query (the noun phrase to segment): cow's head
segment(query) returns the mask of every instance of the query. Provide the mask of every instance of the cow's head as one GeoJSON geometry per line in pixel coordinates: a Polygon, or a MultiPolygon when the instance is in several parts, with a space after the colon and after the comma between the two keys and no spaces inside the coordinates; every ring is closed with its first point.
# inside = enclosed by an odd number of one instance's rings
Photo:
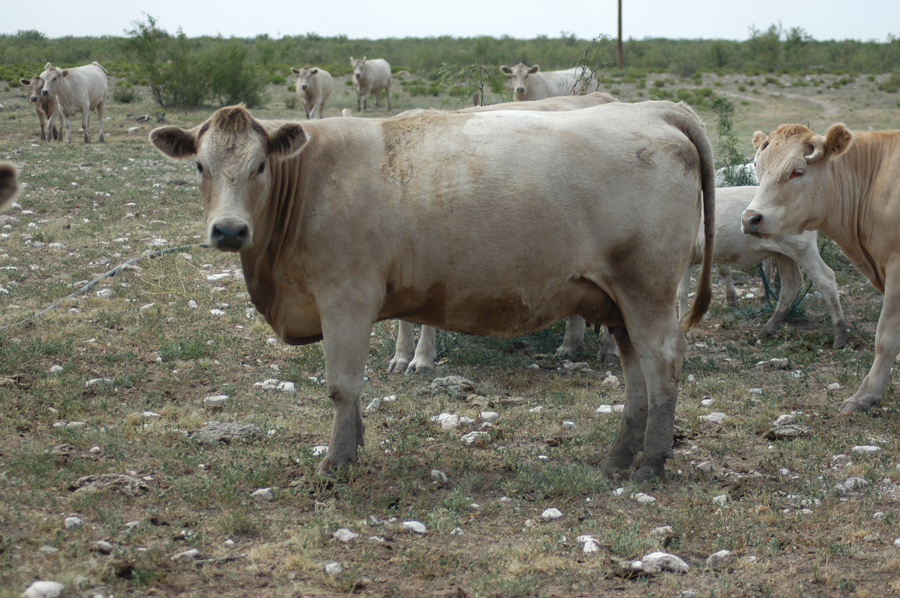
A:
{"type": "Polygon", "coordinates": [[[12,200],[15,196],[18,190],[17,178],[15,166],[8,162],[4,162],[0,161],[0,210],[6,207],[12,200]]]}
{"type": "Polygon", "coordinates": [[[291,69],[292,73],[298,75],[297,89],[307,90],[309,87],[309,81],[310,77],[318,73],[320,69],[316,68],[303,67],[299,69],[292,67],[291,69]]]}
{"type": "Polygon", "coordinates": [[[831,159],[845,152],[853,143],[853,135],[842,122],[830,126],[825,136],[817,135],[805,126],[797,124],[783,124],[767,136],[759,130],[754,134],[753,142],[756,152],[755,163],[759,180],[759,188],[753,200],[742,215],[742,228],[745,233],[763,237],[798,234],[806,230],[815,230],[826,214],[829,192],[825,187],[830,176],[828,169],[831,159]]]}
{"type": "Polygon", "coordinates": [[[219,109],[205,122],[191,129],[184,129],[174,126],[158,128],[151,131],[149,138],[152,145],[166,156],[177,159],[196,158],[201,198],[206,220],[208,245],[224,251],[239,251],[253,246],[254,223],[268,201],[272,186],[272,169],[279,161],[295,156],[302,151],[309,138],[303,126],[298,123],[267,125],[254,119],[244,106],[232,106],[219,109]]]}
{"type": "Polygon", "coordinates": [[[20,79],[20,84],[29,88],[30,92],[30,100],[34,103],[39,102],[44,85],[44,81],[39,75],[35,75],[30,79],[26,79],[24,78],[20,79]]]}
{"type": "Polygon", "coordinates": [[[354,59],[351,55],[350,59],[353,71],[353,80],[358,81],[362,79],[363,73],[363,68],[368,57],[364,57],[361,59],[354,59]]]}
{"type": "Polygon", "coordinates": [[[62,79],[69,76],[69,69],[61,69],[52,66],[50,62],[45,64],[45,69],[40,76],[44,83],[41,93],[44,96],[54,95],[58,93],[58,89],[62,79]]]}
{"type": "Polygon", "coordinates": [[[511,77],[511,87],[516,101],[522,101],[526,99],[527,93],[527,77],[540,71],[540,66],[536,65],[529,67],[521,63],[511,67],[503,65],[500,70],[511,77]]]}

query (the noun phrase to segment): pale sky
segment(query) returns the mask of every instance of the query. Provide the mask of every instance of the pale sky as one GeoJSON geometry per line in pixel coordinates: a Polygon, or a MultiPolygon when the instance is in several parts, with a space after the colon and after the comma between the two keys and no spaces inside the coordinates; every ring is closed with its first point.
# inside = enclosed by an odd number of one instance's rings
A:
{"type": "MultiPolygon", "coordinates": [[[[0,33],[12,34],[20,30],[37,30],[52,38],[67,36],[124,36],[133,21],[144,21],[144,12],[158,19],[158,26],[172,34],[181,28],[188,37],[211,36],[251,38],[263,33],[275,38],[314,32],[327,37],[344,34],[350,38],[458,37],[507,36],[517,38],[558,37],[562,31],[582,39],[592,39],[602,34],[617,37],[617,0],[519,0],[512,2],[465,0],[347,0],[325,1],[291,0],[95,0],[79,3],[68,0],[41,0],[34,2],[12,2],[1,11],[0,33]]],[[[811,2],[786,2],[782,0],[755,0],[744,5],[718,0],[623,0],[624,38],[718,39],[747,40],[751,25],[762,31],[780,22],[785,31],[797,26],[817,40],[887,41],[889,33],[900,38],[900,0],[818,0],[811,2]]]]}

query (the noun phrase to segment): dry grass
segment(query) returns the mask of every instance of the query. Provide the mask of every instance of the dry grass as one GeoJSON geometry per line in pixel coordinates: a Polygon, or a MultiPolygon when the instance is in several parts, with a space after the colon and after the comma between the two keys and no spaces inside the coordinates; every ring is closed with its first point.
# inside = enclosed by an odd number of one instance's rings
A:
{"type": "MultiPolygon", "coordinates": [[[[55,579],[74,587],[79,576],[108,595],[333,596],[355,593],[374,596],[673,596],[690,589],[698,596],[881,596],[898,594],[898,492],[879,489],[884,478],[897,480],[898,404],[893,383],[882,406],[866,416],[838,419],[835,407],[854,390],[871,363],[874,329],[882,299],[837,251],[826,257],[837,272],[850,329],[850,347],[833,352],[826,308],[812,292],[776,338],[757,344],[754,336],[766,317],[761,304],[745,299],[740,310],[726,309],[720,288],[703,327],[692,335],[676,421],[683,433],[666,480],[638,488],[600,475],[596,467],[616,433],[617,417],[593,415],[598,404],[621,402],[622,390],[598,385],[608,368],[577,374],[526,368],[560,342],[562,325],[516,341],[439,334],[439,373],[470,377],[501,417],[488,446],[463,448],[459,430],[442,431],[428,418],[445,410],[475,417],[483,406],[428,391],[431,376],[396,376],[383,373],[393,350],[394,325],[381,322],[373,338],[363,401],[396,393],[399,400],[370,415],[360,463],[334,485],[315,479],[313,446],[327,443],[332,414],[319,383],[324,367],[320,346],[285,347],[251,310],[235,257],[198,248],[202,226],[192,166],[165,162],[145,141],[149,126],[130,136],[126,129],[140,125],[126,115],[153,113],[151,104],[109,106],[106,145],[41,145],[27,100],[14,90],[0,94],[0,157],[18,163],[25,187],[0,250],[0,326],[10,326],[73,291],[74,286],[148,250],[185,244],[185,250],[142,262],[31,322],[0,330],[0,598],[18,596],[33,579],[55,579]],[[679,555],[692,566],[688,574],[627,579],[618,575],[616,561],[636,559],[658,548],[679,555]],[[264,436],[244,443],[206,445],[191,437],[209,419],[257,424],[264,436]],[[107,473],[147,478],[145,492],[87,494],[70,489],[81,476],[107,473]],[[813,430],[813,439],[771,443],[761,435],[778,415],[793,411],[813,430]],[[720,429],[701,423],[706,396],[730,417],[720,429]],[[719,572],[706,568],[705,557],[721,548],[735,551],[735,559],[719,572]],[[296,394],[282,394],[253,387],[267,377],[296,382],[296,394]],[[842,497],[833,487],[853,474],[871,482],[860,492],[842,497]],[[758,370],[756,362],[788,356],[790,371],[758,370]],[[406,533],[399,524],[413,518],[429,526],[425,537],[406,533]],[[205,564],[174,562],[171,557],[194,546],[205,564]],[[584,555],[576,536],[593,534],[601,551],[584,555]],[[222,410],[207,408],[202,399],[217,393],[232,397],[222,410]],[[850,454],[858,444],[878,444],[883,451],[872,458],[850,454]],[[361,534],[348,546],[331,537],[342,526],[361,534]],[[271,486],[275,501],[258,504],[249,494],[271,486]],[[564,518],[547,523],[539,517],[549,506],[561,509],[564,518]],[[628,496],[640,490],[658,501],[642,506],[628,496]],[[340,561],[344,573],[327,575],[323,563],[340,561]],[[66,531],[64,518],[79,516],[86,525],[66,531]],[[432,482],[431,469],[446,472],[449,484],[432,482]],[[110,556],[95,551],[99,539],[113,544],[110,556]],[[824,387],[836,380],[844,387],[832,395],[824,387]],[[78,421],[84,428],[55,427],[56,423],[78,421]],[[112,384],[84,385],[93,378],[112,379],[112,384]],[[673,527],[669,535],[652,535],[663,524],[673,527]],[[711,499],[723,493],[730,501],[719,507],[711,499]]],[[[820,130],[836,119],[860,129],[897,120],[896,95],[872,92],[866,78],[840,89],[763,87],[761,95],[737,89],[745,78],[729,76],[703,84],[739,100],[736,124],[743,138],[791,119],[820,130]]],[[[169,112],[166,122],[185,126],[199,123],[208,113],[169,112]]],[[[298,117],[282,108],[287,91],[281,88],[262,115],[298,117]]],[[[330,104],[327,117],[354,101],[347,95],[330,104]]],[[[625,99],[641,99],[635,86],[616,85],[625,99]]],[[[590,333],[588,350],[579,358],[592,362],[598,339],[590,333]]],[[[400,96],[394,102],[402,110],[425,100],[400,96]]],[[[756,286],[752,275],[744,276],[744,290],[756,286]]]]}

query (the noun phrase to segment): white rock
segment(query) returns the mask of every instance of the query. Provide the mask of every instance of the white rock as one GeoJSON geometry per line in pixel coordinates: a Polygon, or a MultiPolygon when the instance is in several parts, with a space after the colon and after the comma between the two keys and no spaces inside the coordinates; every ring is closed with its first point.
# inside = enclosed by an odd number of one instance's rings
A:
{"type": "Polygon", "coordinates": [[[311,449],[313,456],[319,456],[327,454],[328,446],[324,445],[319,445],[315,446],[311,449]]]}
{"type": "Polygon", "coordinates": [[[591,553],[599,551],[599,546],[596,540],[593,536],[589,535],[581,535],[576,538],[576,541],[583,543],[583,553],[591,553]]]}
{"type": "Polygon", "coordinates": [[[377,397],[371,400],[365,408],[365,412],[370,413],[374,412],[381,406],[381,399],[377,397]]]}
{"type": "Polygon", "coordinates": [[[83,521],[78,517],[76,516],[66,517],[64,524],[66,529],[70,529],[83,526],[83,521]]]}
{"type": "Polygon", "coordinates": [[[139,311],[143,312],[148,310],[155,306],[155,303],[150,303],[144,305],[139,308],[139,311]]]}
{"type": "Polygon", "coordinates": [[[594,412],[599,415],[609,414],[615,412],[624,412],[624,405],[609,405],[603,404],[598,407],[594,412]]]}
{"type": "Polygon", "coordinates": [[[541,406],[536,406],[529,409],[527,410],[531,413],[538,413],[542,411],[543,407],[541,406]]]}
{"type": "Polygon", "coordinates": [[[96,296],[103,298],[109,298],[112,294],[113,293],[111,289],[105,288],[95,292],[96,296]]]}
{"type": "Polygon", "coordinates": [[[85,387],[102,386],[111,386],[115,383],[112,379],[102,378],[96,378],[94,379],[90,379],[85,382],[85,387]]]}
{"type": "Polygon", "coordinates": [[[663,537],[671,535],[673,532],[672,526],[666,525],[665,526],[661,526],[654,528],[651,532],[652,535],[657,536],[663,536],[663,537]]]}
{"type": "Polygon", "coordinates": [[[260,488],[252,493],[250,496],[259,502],[269,502],[273,500],[274,496],[270,488],[260,488]]]}
{"type": "Polygon", "coordinates": [[[161,414],[155,412],[149,411],[145,411],[141,413],[142,417],[147,419],[151,419],[162,418],[161,414]]]}
{"type": "Polygon", "coordinates": [[[348,543],[359,537],[359,534],[353,532],[347,528],[341,528],[334,533],[334,538],[341,542],[348,543]]]}
{"type": "Polygon", "coordinates": [[[176,561],[187,561],[194,560],[198,556],[200,551],[197,549],[192,549],[179,553],[173,556],[171,560],[176,561]]]}
{"type": "Polygon", "coordinates": [[[624,495],[625,491],[624,487],[619,487],[613,491],[613,495],[620,496],[624,495]]]}
{"type": "Polygon", "coordinates": [[[701,400],[701,406],[705,407],[709,407],[713,405],[715,402],[715,400],[711,398],[705,398],[701,400]]]}
{"type": "Polygon", "coordinates": [[[884,520],[885,516],[886,516],[884,512],[879,511],[873,514],[873,519],[877,521],[881,521],[884,520]]]}
{"type": "Polygon", "coordinates": [[[450,531],[451,535],[464,535],[464,531],[461,527],[457,527],[450,531]]]}
{"type": "Polygon", "coordinates": [[[435,481],[444,483],[448,481],[448,477],[445,473],[441,471],[436,469],[432,469],[430,473],[431,478],[435,481]]]}
{"type": "Polygon", "coordinates": [[[833,392],[841,389],[841,385],[836,382],[834,382],[827,385],[826,390],[830,392],[833,392]]]}
{"type": "Polygon", "coordinates": [[[343,568],[341,564],[334,561],[330,561],[324,564],[324,569],[325,573],[333,576],[337,576],[343,572],[343,568]]]}
{"type": "Polygon", "coordinates": [[[761,395],[763,392],[762,388],[750,388],[749,390],[750,394],[761,395]]]}
{"type": "Polygon", "coordinates": [[[113,552],[113,548],[111,544],[105,541],[98,541],[96,545],[97,551],[103,554],[110,554],[113,552]]]}
{"type": "Polygon", "coordinates": [[[227,539],[222,543],[227,547],[233,547],[235,544],[235,542],[231,539],[227,539]]]}
{"type": "Polygon", "coordinates": [[[407,530],[414,533],[421,534],[427,534],[427,529],[425,525],[418,521],[406,521],[402,523],[402,527],[407,530]]]}
{"type": "Polygon", "coordinates": [[[795,417],[793,414],[781,414],[774,422],[774,426],[783,426],[791,424],[794,421],[795,417]]]}
{"type": "Polygon", "coordinates": [[[296,388],[294,383],[289,381],[283,381],[278,384],[276,388],[282,392],[291,393],[296,392],[296,388]]]}
{"type": "Polygon", "coordinates": [[[202,401],[206,404],[213,405],[224,405],[228,400],[230,396],[222,394],[220,395],[213,395],[205,397],[202,401]]]}
{"type": "Polygon", "coordinates": [[[710,568],[715,569],[720,567],[726,563],[731,557],[733,553],[729,550],[721,550],[710,555],[706,561],[706,565],[710,568]]]}
{"type": "Polygon", "coordinates": [[[835,489],[843,496],[852,491],[860,491],[869,485],[869,482],[863,478],[854,476],[849,478],[844,482],[835,485],[835,489]]]}
{"type": "Polygon", "coordinates": [[[548,508],[542,513],[541,517],[545,520],[549,521],[559,519],[563,516],[561,511],[555,508],[548,508]]]}
{"type": "Polygon", "coordinates": [[[490,433],[483,431],[472,431],[462,436],[460,441],[469,446],[482,444],[490,441],[490,433]]]}
{"type": "Polygon", "coordinates": [[[196,301],[192,299],[193,300],[189,300],[188,304],[188,308],[193,309],[198,309],[199,305],[196,301]]]}
{"type": "Polygon", "coordinates": [[[880,447],[869,445],[860,445],[852,448],[850,452],[863,455],[873,455],[877,454],[881,451],[880,447]]]}
{"type": "Polygon", "coordinates": [[[608,375],[601,383],[602,387],[618,388],[621,384],[621,383],[618,377],[614,375],[608,375]]]}
{"type": "Polygon", "coordinates": [[[218,309],[212,309],[209,311],[210,315],[217,317],[225,315],[226,313],[225,311],[218,309]]]}
{"type": "Polygon", "coordinates": [[[562,427],[565,429],[574,429],[576,426],[575,422],[570,420],[566,420],[562,422],[562,427]]]}
{"type": "Polygon", "coordinates": [[[657,573],[663,571],[669,571],[679,573],[685,573],[689,570],[689,566],[683,560],[676,556],[668,553],[657,551],[644,556],[641,560],[644,572],[653,573],[657,573]]]}
{"type": "Polygon", "coordinates": [[[720,507],[728,502],[728,496],[727,494],[724,494],[713,497],[712,502],[720,507]]]}
{"type": "Polygon", "coordinates": [[[55,598],[61,595],[65,588],[63,584],[53,581],[36,581],[22,594],[22,598],[55,598]]]}
{"type": "Polygon", "coordinates": [[[499,419],[499,413],[491,411],[484,411],[480,413],[480,417],[483,422],[492,423],[499,419]]]}
{"type": "Polygon", "coordinates": [[[51,374],[56,374],[61,372],[64,370],[63,366],[59,365],[53,365],[49,370],[51,374]]]}
{"type": "Polygon", "coordinates": [[[713,412],[699,417],[700,421],[711,424],[716,425],[722,425],[727,417],[726,413],[720,412],[713,412]]]}
{"type": "Polygon", "coordinates": [[[894,540],[893,545],[898,548],[900,548],[900,538],[898,538],[894,540]]]}
{"type": "Polygon", "coordinates": [[[655,502],[657,499],[645,493],[640,492],[640,493],[631,494],[631,498],[642,504],[647,504],[655,502]]]}

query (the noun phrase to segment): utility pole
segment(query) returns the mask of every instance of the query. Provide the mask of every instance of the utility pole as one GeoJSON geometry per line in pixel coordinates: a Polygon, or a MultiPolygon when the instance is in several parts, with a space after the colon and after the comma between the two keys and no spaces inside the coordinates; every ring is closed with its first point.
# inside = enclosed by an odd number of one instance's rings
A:
{"type": "Polygon", "coordinates": [[[618,0],[618,46],[617,65],[618,69],[623,69],[623,48],[622,25],[622,0],[618,0]]]}

